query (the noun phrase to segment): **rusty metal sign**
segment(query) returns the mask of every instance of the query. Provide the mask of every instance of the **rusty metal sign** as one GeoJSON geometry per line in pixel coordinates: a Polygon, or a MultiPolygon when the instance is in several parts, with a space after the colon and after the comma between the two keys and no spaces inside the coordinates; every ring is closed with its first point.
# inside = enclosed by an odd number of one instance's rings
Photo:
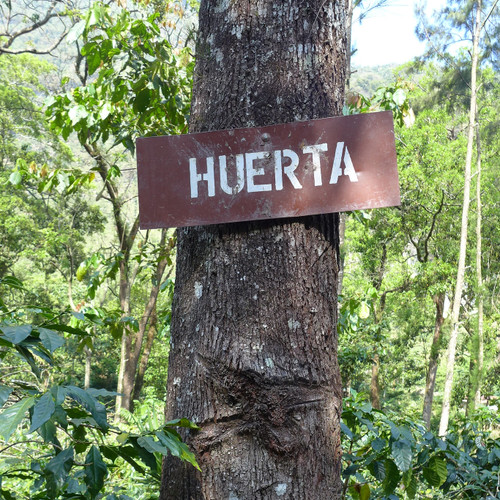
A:
{"type": "Polygon", "coordinates": [[[141,228],[176,227],[300,216],[399,205],[400,201],[392,112],[384,112],[322,119],[256,128],[248,128],[183,135],[142,138],[137,140],[137,151],[140,223],[141,228]]]}

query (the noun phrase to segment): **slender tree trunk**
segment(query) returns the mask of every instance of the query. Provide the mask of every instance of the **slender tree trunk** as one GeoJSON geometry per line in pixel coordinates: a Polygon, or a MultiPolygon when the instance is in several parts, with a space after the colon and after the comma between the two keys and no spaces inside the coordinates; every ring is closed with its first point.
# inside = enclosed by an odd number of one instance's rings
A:
{"type": "MultiPolygon", "coordinates": [[[[341,382],[336,356],[337,338],[338,218],[337,214],[292,219],[179,229],[176,285],[173,308],[171,352],[169,364],[166,418],[186,417],[196,421],[202,430],[185,436],[197,455],[201,473],[172,457],[165,459],[160,499],[226,499],[254,500],[274,498],[316,500],[341,498],[340,445],[341,382]]],[[[249,126],[258,126],[337,115],[342,112],[345,71],[345,0],[285,0],[277,3],[264,0],[204,0],[200,7],[200,23],[190,132],[249,126]]]]}
{"type": "Polygon", "coordinates": [[[380,396],[379,372],[380,368],[380,358],[378,352],[375,352],[372,362],[371,378],[370,385],[370,401],[374,409],[381,409],[380,396]]]}
{"type": "MultiPolygon", "coordinates": [[[[167,230],[163,229],[159,245],[162,250],[163,254],[157,263],[148,299],[139,322],[138,330],[135,334],[129,335],[125,344],[126,351],[124,359],[123,382],[123,388],[122,407],[130,411],[133,411],[133,394],[139,395],[141,393],[135,390],[136,378],[140,362],[144,355],[143,348],[143,343],[151,318],[154,313],[165,269],[168,263],[169,256],[175,245],[175,237],[170,238],[168,244],[166,244],[167,230]]],[[[149,351],[145,359],[146,365],[149,355],[149,351]]],[[[148,330],[151,333],[156,330],[148,330]]]]}
{"type": "Polygon", "coordinates": [[[92,352],[90,348],[88,346],[84,346],[85,363],[84,382],[84,389],[88,389],[90,387],[91,371],[92,352]]]}
{"type": "MultiPolygon", "coordinates": [[[[128,325],[126,325],[121,340],[120,361],[117,388],[117,394],[115,405],[115,415],[118,417],[121,408],[129,409],[129,396],[131,388],[127,386],[124,375],[126,366],[131,352],[132,339],[133,333],[128,325]]],[[[120,263],[119,272],[119,295],[120,305],[123,317],[130,316],[130,291],[129,272],[128,259],[124,258],[120,263]]]]}
{"type": "Polygon", "coordinates": [[[482,268],[482,213],[481,190],[481,150],[480,131],[478,126],[477,133],[477,184],[476,188],[477,208],[476,241],[476,265],[478,308],[478,346],[477,369],[478,374],[474,397],[475,406],[477,407],[480,403],[481,397],[481,390],[483,374],[484,356],[484,298],[482,268]]]}
{"type": "Polygon", "coordinates": [[[157,318],[156,309],[152,313],[148,328],[148,330],[144,347],[137,370],[136,380],[134,385],[133,400],[138,400],[140,396],[144,382],[144,378],[148,363],[153,343],[157,333],[157,318]]]}
{"type": "MultiPolygon", "coordinates": [[[[373,407],[377,409],[381,409],[380,392],[380,356],[378,351],[379,347],[378,343],[374,343],[372,347],[373,351],[372,365],[370,379],[370,401],[373,407]]],[[[382,251],[378,271],[373,281],[373,285],[379,294],[380,293],[385,273],[387,258],[387,245],[384,241],[382,245],[382,251]]],[[[379,326],[382,320],[385,308],[387,294],[385,292],[380,295],[378,306],[374,307],[374,324],[379,326]]]]}
{"type": "Polygon", "coordinates": [[[444,436],[447,432],[449,420],[456,348],[459,330],[460,307],[464,283],[466,252],[470,198],[472,157],[474,146],[474,131],[476,123],[477,77],[477,72],[479,52],[479,42],[481,26],[481,17],[482,1],[479,0],[476,5],[476,14],[473,38],[471,78],[471,93],[469,113],[468,139],[465,166],[464,197],[462,215],[459,258],[452,314],[452,331],[449,342],[445,383],[443,395],[443,403],[439,431],[439,436],[444,436]]]}
{"type": "Polygon", "coordinates": [[[478,318],[477,329],[474,335],[471,353],[470,388],[467,404],[467,414],[471,414],[479,404],[481,397],[481,386],[484,358],[484,304],[483,289],[482,266],[482,214],[481,191],[481,150],[480,131],[478,126],[476,132],[477,155],[476,182],[476,201],[477,207],[476,230],[476,296],[478,312],[478,318]]]}
{"type": "Polygon", "coordinates": [[[440,346],[442,331],[442,327],[444,320],[444,307],[445,293],[437,294],[433,299],[436,307],[435,326],[433,338],[430,352],[424,397],[423,410],[422,418],[426,425],[427,430],[429,431],[432,414],[432,406],[436,380],[437,370],[439,362],[440,346]]]}

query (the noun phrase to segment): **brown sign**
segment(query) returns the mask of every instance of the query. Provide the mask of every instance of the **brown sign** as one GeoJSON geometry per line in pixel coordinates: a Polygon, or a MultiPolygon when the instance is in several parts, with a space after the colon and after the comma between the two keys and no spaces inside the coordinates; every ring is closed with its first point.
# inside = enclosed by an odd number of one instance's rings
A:
{"type": "Polygon", "coordinates": [[[400,201],[392,112],[384,112],[322,119],[263,127],[219,131],[176,136],[141,138],[137,140],[137,148],[140,224],[142,228],[174,227],[300,216],[398,205],[400,201]]]}

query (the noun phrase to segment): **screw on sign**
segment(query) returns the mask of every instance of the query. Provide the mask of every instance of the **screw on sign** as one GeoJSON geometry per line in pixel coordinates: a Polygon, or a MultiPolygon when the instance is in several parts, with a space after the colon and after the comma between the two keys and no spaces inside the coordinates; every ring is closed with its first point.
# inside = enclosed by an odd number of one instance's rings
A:
{"type": "Polygon", "coordinates": [[[376,113],[323,119],[264,127],[219,131],[177,136],[141,138],[137,142],[140,221],[142,228],[173,227],[299,216],[398,205],[400,201],[392,112],[376,113]]]}

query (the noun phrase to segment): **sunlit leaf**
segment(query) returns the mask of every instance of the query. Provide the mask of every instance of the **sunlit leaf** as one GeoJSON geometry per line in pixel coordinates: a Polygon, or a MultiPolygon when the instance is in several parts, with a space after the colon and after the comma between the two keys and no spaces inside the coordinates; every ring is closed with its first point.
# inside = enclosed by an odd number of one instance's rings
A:
{"type": "Polygon", "coordinates": [[[35,404],[35,397],[28,397],[22,399],[16,403],[4,409],[0,415],[0,435],[2,435],[6,443],[25,417],[27,411],[35,404]]]}

